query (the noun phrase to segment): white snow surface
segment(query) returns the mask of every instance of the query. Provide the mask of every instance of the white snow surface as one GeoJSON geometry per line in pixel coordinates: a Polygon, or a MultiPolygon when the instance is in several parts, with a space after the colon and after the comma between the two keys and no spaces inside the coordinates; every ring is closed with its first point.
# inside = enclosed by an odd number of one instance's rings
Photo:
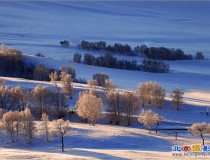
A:
{"type": "MultiPolygon", "coordinates": [[[[175,145],[199,144],[201,140],[200,140],[199,136],[195,136],[188,133],[184,134],[180,133],[178,136],[178,140],[175,140],[173,133],[165,134],[167,133],[159,133],[157,134],[153,133],[149,134],[147,130],[144,130],[136,128],[123,127],[104,125],[100,125],[92,126],[87,124],[75,123],[71,123],[71,130],[64,139],[65,147],[65,152],[62,153],[60,147],[60,141],[59,137],[54,138],[51,142],[44,142],[45,135],[41,132],[36,132],[36,138],[33,139],[33,145],[28,145],[23,142],[13,143],[9,142],[9,139],[6,143],[7,137],[5,136],[1,136],[0,143],[1,146],[0,151],[1,159],[5,160],[12,159],[18,160],[27,159],[37,160],[44,159],[52,159],[54,160],[59,159],[63,160],[80,159],[98,159],[105,160],[109,159],[113,160],[144,159],[158,159],[162,160],[171,159],[178,159],[172,156],[171,150],[171,146],[175,145]]],[[[186,155],[185,159],[198,159],[202,157],[187,157],[186,155]]],[[[206,145],[210,144],[209,139],[206,139],[206,145]]],[[[39,122],[36,122],[38,128],[40,128],[39,122]]]]}
{"type": "MultiPolygon", "coordinates": [[[[128,89],[136,92],[139,83],[149,81],[156,81],[166,88],[167,96],[164,108],[160,110],[153,107],[149,107],[165,118],[163,123],[160,127],[183,126],[187,126],[197,122],[210,122],[209,116],[204,115],[206,108],[210,106],[210,74],[209,70],[210,66],[210,28],[209,14],[210,6],[210,2],[206,1],[182,2],[165,2],[127,1],[120,2],[118,1],[58,1],[51,0],[47,1],[0,1],[0,42],[23,51],[26,61],[37,64],[42,63],[48,67],[52,67],[58,69],[62,66],[72,66],[76,69],[77,78],[82,78],[87,80],[92,79],[93,74],[100,72],[107,73],[117,86],[118,89],[128,89]],[[171,68],[170,73],[160,74],[106,68],[73,63],[72,61],[73,55],[77,51],[83,54],[90,52],[76,49],[78,44],[82,39],[93,41],[104,40],[111,44],[117,42],[130,44],[133,47],[143,43],[149,46],[162,46],[179,48],[183,49],[186,53],[194,54],[198,51],[202,51],[206,57],[206,60],[178,61],[168,62],[171,68]],[[178,87],[185,92],[185,103],[181,111],[176,111],[170,104],[169,92],[176,87],[178,87]],[[59,41],[64,39],[70,40],[70,48],[63,48],[59,46],[59,41]],[[47,57],[43,58],[32,56],[39,52],[43,53],[47,57]]],[[[180,157],[176,158],[171,155],[171,146],[175,144],[185,145],[200,144],[201,140],[199,136],[195,136],[188,133],[180,133],[178,140],[174,140],[174,135],[170,132],[155,134],[149,134],[142,125],[136,123],[131,127],[110,126],[102,124],[98,124],[95,126],[71,122],[72,128],[65,141],[66,148],[66,152],[60,153],[60,140],[56,137],[54,141],[48,143],[44,141],[44,137],[42,133],[38,133],[33,145],[29,146],[22,142],[12,144],[6,136],[2,134],[0,136],[0,159],[11,159],[15,160],[30,159],[34,160],[47,159],[116,159],[124,160],[129,159],[180,159],[180,157]]],[[[19,85],[23,87],[33,89],[37,84],[42,85],[53,86],[48,82],[41,82],[15,78],[1,77],[6,80],[6,85],[13,87],[19,85]]],[[[74,83],[75,93],[74,98],[69,105],[74,107],[79,92],[88,86],[74,83]]],[[[141,63],[141,58],[121,56],[117,58],[126,59],[134,59],[141,63]]],[[[184,159],[201,159],[201,157],[184,157],[184,159]]],[[[104,54],[100,52],[91,52],[93,54],[97,55],[104,54]]],[[[209,136],[205,144],[210,145],[209,136]]]]}
{"type": "Polygon", "coordinates": [[[210,1],[172,1],[174,2],[166,1],[111,1],[94,1],[73,1],[69,0],[65,1],[57,1],[53,0],[41,1],[36,1],[26,0],[24,1],[1,1],[0,10],[0,42],[7,44],[21,50],[26,53],[34,54],[40,52],[48,56],[60,59],[71,57],[74,52],[77,45],[81,40],[104,40],[111,44],[116,42],[127,43],[133,46],[145,43],[150,46],[162,46],[178,48],[182,48],[186,53],[194,55],[197,51],[203,51],[207,57],[210,57],[210,49],[209,45],[210,39],[210,29],[209,31],[210,22],[209,17],[210,1]],[[65,39],[70,40],[71,45],[71,49],[62,49],[59,45],[59,41],[65,39]]]}

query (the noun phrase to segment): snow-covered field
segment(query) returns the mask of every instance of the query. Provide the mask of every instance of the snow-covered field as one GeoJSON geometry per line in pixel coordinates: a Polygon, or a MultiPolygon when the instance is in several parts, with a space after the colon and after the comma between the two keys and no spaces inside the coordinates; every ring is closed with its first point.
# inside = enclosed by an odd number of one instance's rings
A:
{"type": "Polygon", "coordinates": [[[58,1],[54,0],[42,1],[29,1],[1,1],[0,10],[0,42],[7,44],[21,50],[25,53],[33,54],[40,52],[50,57],[55,57],[61,59],[68,58],[75,52],[75,48],[82,39],[91,40],[104,40],[110,43],[120,42],[129,44],[133,46],[144,43],[150,46],[162,46],[180,48],[190,54],[194,54],[198,51],[202,51],[210,58],[210,49],[209,45],[210,39],[210,33],[209,28],[210,24],[209,17],[210,2],[206,1],[180,2],[173,2],[161,1],[157,2],[151,1],[100,1],[58,1]],[[62,49],[59,45],[59,40],[68,39],[71,43],[72,49],[62,49]]]}
{"type": "MultiPolygon", "coordinates": [[[[67,1],[63,2],[54,0],[50,1],[0,1],[0,44],[5,43],[6,45],[23,51],[26,61],[37,64],[42,63],[48,67],[52,67],[58,69],[62,66],[74,66],[77,78],[82,78],[87,80],[92,79],[93,74],[100,72],[107,73],[119,89],[128,89],[136,92],[139,82],[156,81],[166,88],[167,94],[165,105],[162,110],[153,108],[152,109],[165,118],[159,127],[185,127],[197,122],[210,122],[210,118],[204,114],[206,107],[210,107],[210,74],[209,70],[210,66],[210,32],[209,28],[210,24],[209,18],[210,2],[206,1],[200,2],[167,2],[125,1],[121,2],[117,1],[79,1],[67,1]],[[186,53],[194,55],[198,51],[202,51],[207,59],[204,60],[178,61],[166,62],[170,64],[170,73],[161,74],[105,68],[73,63],[72,60],[74,52],[87,53],[91,53],[88,51],[80,50],[76,47],[82,39],[92,41],[104,40],[111,44],[116,42],[127,43],[133,47],[144,43],[149,46],[161,46],[179,48],[183,49],[186,53]],[[185,93],[184,97],[185,103],[180,112],[171,107],[170,103],[169,92],[176,87],[181,88],[185,93]],[[65,39],[70,40],[70,48],[61,48],[58,41],[65,39]],[[47,56],[43,58],[32,56],[39,52],[47,56]]],[[[181,159],[172,156],[171,147],[176,144],[183,145],[200,144],[201,140],[199,136],[195,136],[187,132],[181,132],[177,141],[171,132],[163,132],[156,134],[149,134],[142,125],[136,123],[131,127],[123,127],[109,126],[102,123],[92,126],[84,124],[71,122],[72,129],[67,137],[65,142],[66,148],[66,152],[60,153],[60,140],[56,138],[53,142],[44,142],[43,134],[38,132],[33,145],[29,146],[21,142],[13,144],[9,141],[5,135],[0,134],[0,159],[11,159],[15,160],[30,159],[36,160],[47,159],[60,159],[64,160],[75,159],[115,159],[119,160],[136,159],[181,159]]],[[[2,77],[6,80],[6,85],[11,87],[19,85],[28,88],[34,88],[37,84],[51,86],[49,82],[41,82],[15,78],[2,77]]],[[[75,97],[69,104],[74,106],[79,92],[88,86],[74,83],[75,93],[75,97]]],[[[118,56],[118,58],[125,59],[136,59],[138,63],[143,59],[134,57],[118,56]]],[[[202,157],[184,157],[184,159],[199,159],[202,157]]],[[[98,52],[91,52],[97,55],[103,54],[98,52]]],[[[210,145],[209,136],[206,144],[210,145]]]]}
{"type": "MultiPolygon", "coordinates": [[[[121,127],[115,126],[101,125],[91,126],[87,124],[75,123],[71,123],[71,129],[69,133],[65,138],[64,144],[66,148],[64,153],[61,153],[60,148],[60,139],[56,138],[50,142],[44,142],[44,135],[40,132],[36,133],[37,135],[32,146],[20,142],[18,143],[11,144],[11,142],[5,142],[6,137],[2,137],[0,140],[0,144],[1,146],[0,151],[1,159],[12,159],[16,160],[29,159],[37,160],[46,159],[52,159],[54,160],[59,159],[63,160],[76,159],[100,159],[105,160],[109,159],[120,160],[137,159],[135,160],[144,159],[158,159],[162,160],[175,159],[181,159],[172,156],[171,147],[174,145],[199,144],[201,140],[200,140],[198,136],[194,136],[189,133],[185,134],[179,134],[177,140],[175,140],[174,134],[170,134],[160,133],[157,134],[153,133],[149,134],[147,130],[137,128],[121,127]],[[4,138],[4,143],[2,142],[2,138],[4,138]]],[[[185,159],[198,159],[202,157],[187,157],[186,155],[185,159]]],[[[206,140],[206,144],[210,144],[210,140],[206,140]]]]}

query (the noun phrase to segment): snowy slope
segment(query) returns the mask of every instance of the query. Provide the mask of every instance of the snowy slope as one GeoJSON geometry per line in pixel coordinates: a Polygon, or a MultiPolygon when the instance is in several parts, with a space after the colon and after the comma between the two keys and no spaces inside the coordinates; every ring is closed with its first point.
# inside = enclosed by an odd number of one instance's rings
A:
{"type": "Polygon", "coordinates": [[[101,67],[92,66],[70,62],[63,60],[56,60],[52,58],[42,58],[31,56],[25,56],[26,61],[35,63],[36,64],[42,63],[49,67],[52,67],[58,69],[62,66],[73,66],[76,71],[77,78],[82,78],[87,80],[92,79],[93,74],[100,72],[107,73],[110,77],[117,85],[118,88],[137,90],[138,83],[142,82],[151,81],[156,81],[166,88],[167,92],[169,92],[176,87],[178,87],[186,91],[192,89],[199,90],[203,90],[210,91],[210,85],[209,81],[210,77],[210,72],[207,71],[210,66],[210,60],[196,61],[181,61],[171,62],[172,73],[152,73],[136,71],[121,70],[117,69],[113,69],[101,67]]]}
{"type": "MultiPolygon", "coordinates": [[[[182,126],[188,127],[190,124],[195,123],[202,122],[206,122],[210,123],[210,121],[209,117],[205,115],[208,106],[210,112],[210,100],[209,102],[210,93],[198,90],[190,90],[185,93],[184,97],[184,103],[185,103],[182,107],[181,111],[177,111],[171,104],[170,99],[167,94],[165,103],[163,107],[163,109],[158,109],[155,107],[147,107],[143,109],[150,109],[150,108],[159,114],[164,117],[165,122],[160,125],[162,127],[167,127],[172,125],[175,126],[182,126]]],[[[6,81],[5,85],[12,87],[17,86],[21,86],[28,89],[32,89],[37,85],[39,85],[53,87],[52,83],[48,82],[37,81],[21,79],[22,78],[16,78],[0,77],[6,81]]],[[[78,100],[79,92],[83,91],[83,90],[88,88],[88,86],[87,85],[74,83],[74,92],[73,99],[69,100],[69,106],[70,108],[74,108],[77,100],[78,100]]],[[[102,110],[106,111],[106,104],[104,101],[104,109],[102,110]]],[[[103,119],[102,121],[99,121],[99,123],[104,123],[103,119]]],[[[139,126],[135,122],[134,126],[139,126]]],[[[138,114],[140,113],[142,108],[141,107],[138,114]]],[[[98,91],[102,91],[99,88],[98,91]]]]}
{"type": "MultiPolygon", "coordinates": [[[[172,156],[171,149],[172,145],[200,144],[201,140],[199,136],[195,136],[189,133],[179,134],[178,138],[179,139],[175,141],[174,134],[170,133],[171,134],[160,133],[156,134],[154,133],[148,134],[148,131],[136,128],[121,127],[115,126],[101,125],[91,126],[87,124],[75,123],[71,123],[71,129],[65,138],[64,142],[65,144],[65,152],[61,154],[60,147],[60,139],[56,138],[50,142],[45,142],[44,139],[45,138],[42,132],[38,132],[35,134],[39,137],[33,139],[33,145],[30,146],[22,142],[17,143],[13,143],[9,142],[1,143],[7,139],[5,136],[0,138],[0,142],[1,146],[0,151],[1,159],[13,159],[17,160],[22,159],[30,159],[34,160],[47,159],[59,159],[63,160],[76,159],[100,159],[105,160],[110,159],[110,160],[147,159],[158,159],[162,160],[169,159],[177,159],[172,156]]],[[[184,159],[192,159],[192,157],[185,156],[184,159]]],[[[207,138],[206,145],[210,144],[210,142],[207,138]]],[[[202,157],[198,157],[198,159],[202,157]]]]}
{"type": "MultiPolygon", "coordinates": [[[[194,61],[182,61],[168,62],[171,67],[171,72],[167,74],[159,74],[113,69],[91,66],[69,62],[72,58],[74,53],[78,51],[83,54],[89,52],[82,50],[77,50],[77,44],[82,40],[104,40],[111,44],[116,42],[127,43],[133,46],[144,43],[150,46],[164,46],[169,47],[182,48],[186,53],[193,54],[198,51],[203,51],[206,57],[210,59],[210,32],[209,28],[210,24],[209,17],[210,2],[166,2],[126,1],[122,2],[116,1],[88,1],[84,2],[70,1],[61,2],[52,0],[53,1],[0,1],[0,44],[5,43],[10,47],[17,48],[27,54],[34,54],[40,52],[47,56],[44,58],[40,58],[29,55],[25,55],[25,59],[36,64],[41,63],[53,68],[58,69],[62,66],[72,66],[76,69],[77,78],[91,79],[93,74],[100,72],[107,73],[117,86],[118,89],[122,89],[137,90],[137,86],[139,82],[152,81],[156,81],[166,88],[167,94],[167,100],[171,90],[178,86],[185,91],[185,104],[180,112],[176,111],[170,106],[170,102],[166,101],[165,107],[161,110],[150,107],[164,117],[165,121],[159,127],[178,126],[185,126],[195,122],[210,122],[209,117],[202,113],[206,111],[206,106],[210,106],[210,82],[210,74],[209,70],[210,66],[210,60],[194,61]],[[70,48],[63,48],[59,46],[59,41],[65,39],[69,39],[71,44],[70,48]]],[[[120,159],[175,159],[171,155],[171,146],[175,144],[185,145],[190,144],[201,143],[200,137],[191,135],[189,132],[181,133],[179,140],[175,141],[174,136],[171,132],[155,134],[148,134],[148,131],[142,129],[143,126],[135,123],[133,128],[102,125],[90,126],[85,124],[71,123],[72,130],[66,139],[66,152],[60,153],[60,140],[56,138],[53,142],[48,143],[44,142],[42,133],[37,133],[38,137],[34,139],[34,145],[29,146],[21,142],[13,145],[2,133],[0,137],[0,159],[30,159],[34,160],[47,159],[120,159]]],[[[22,79],[3,77],[7,80],[6,85],[11,87],[19,85],[28,88],[32,88],[38,84],[43,85],[52,86],[47,82],[39,82],[22,79]]],[[[88,86],[77,84],[73,84],[76,91],[75,97],[77,97],[79,92],[88,86]]],[[[74,106],[77,99],[75,98],[69,104],[74,106]]],[[[128,59],[128,57],[118,56],[120,58],[128,59]]],[[[210,140],[205,141],[210,146],[210,140]]],[[[94,52],[97,56],[102,53],[94,52]]],[[[185,157],[185,159],[193,159],[190,157],[185,157]]],[[[136,61],[141,62],[140,57],[136,61]]],[[[194,159],[200,159],[199,156],[194,159]]]]}
{"type": "Polygon", "coordinates": [[[0,10],[0,43],[5,43],[16,48],[21,50],[26,53],[33,53],[41,52],[51,57],[61,58],[68,58],[70,54],[74,54],[76,45],[83,39],[92,40],[104,40],[110,43],[118,42],[127,43],[133,46],[144,43],[150,46],[161,46],[181,48],[188,53],[193,54],[198,51],[203,51],[210,58],[210,49],[209,45],[210,39],[210,33],[209,28],[210,24],[209,17],[210,2],[165,2],[127,1],[80,1],[43,1],[1,1],[0,10]],[[59,47],[59,41],[63,39],[69,39],[73,47],[65,50],[59,47]]]}

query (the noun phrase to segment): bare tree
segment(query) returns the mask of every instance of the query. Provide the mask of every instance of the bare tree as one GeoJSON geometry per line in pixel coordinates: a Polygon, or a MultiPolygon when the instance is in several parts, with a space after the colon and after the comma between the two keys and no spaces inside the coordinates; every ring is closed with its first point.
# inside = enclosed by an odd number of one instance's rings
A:
{"type": "Polygon", "coordinates": [[[71,83],[73,83],[73,79],[72,79],[70,74],[66,74],[66,73],[62,71],[61,74],[61,78],[62,88],[64,93],[70,95],[70,99],[72,99],[73,88],[73,84],[71,83]]]}
{"type": "Polygon", "coordinates": [[[78,115],[82,117],[83,119],[87,119],[89,123],[90,124],[94,125],[97,120],[102,116],[103,100],[100,98],[98,98],[94,95],[86,91],[87,92],[80,92],[79,97],[79,99],[76,104],[77,106],[77,111],[78,115]]]}
{"type": "Polygon", "coordinates": [[[3,116],[7,111],[4,109],[0,108],[0,121],[3,117],[3,116]]]}
{"type": "Polygon", "coordinates": [[[111,79],[106,79],[105,82],[105,86],[104,86],[106,91],[115,90],[116,86],[111,79]]]}
{"type": "Polygon", "coordinates": [[[204,134],[210,134],[210,124],[204,123],[205,122],[201,123],[195,123],[191,126],[190,130],[193,134],[197,134],[200,135],[201,139],[202,137],[203,146],[204,144],[204,134]]]}
{"type": "Polygon", "coordinates": [[[110,90],[107,94],[107,102],[108,106],[107,110],[109,113],[108,112],[109,119],[109,123],[113,123],[118,125],[120,122],[122,115],[123,110],[122,103],[122,97],[118,91],[116,91],[110,90]]]}
{"type": "Polygon", "coordinates": [[[123,112],[126,118],[127,124],[127,126],[131,125],[132,121],[132,117],[136,112],[137,114],[138,108],[139,110],[139,105],[137,95],[134,93],[125,91],[123,94],[122,100],[123,102],[122,101],[123,108],[123,112]]]}
{"type": "Polygon", "coordinates": [[[66,95],[62,92],[58,92],[55,90],[51,89],[49,95],[49,107],[54,110],[52,110],[57,118],[62,118],[65,114],[65,108],[67,100],[66,95]]]}
{"type": "Polygon", "coordinates": [[[159,124],[163,119],[164,118],[155,113],[151,110],[142,110],[142,111],[138,119],[138,121],[144,125],[149,129],[149,133],[151,133],[152,126],[153,128],[156,124],[156,134],[157,132],[157,128],[159,125],[159,124]]]}
{"type": "Polygon", "coordinates": [[[184,92],[183,92],[178,88],[176,88],[176,89],[172,91],[171,95],[172,101],[172,105],[174,105],[178,111],[179,109],[180,111],[180,108],[183,103],[183,98],[184,92]]]}
{"type": "Polygon", "coordinates": [[[51,92],[51,99],[54,104],[56,108],[56,113],[57,117],[61,118],[62,116],[63,118],[65,107],[66,102],[66,98],[63,93],[63,91],[62,93],[58,87],[58,77],[57,72],[53,72],[55,73],[51,73],[49,76],[51,80],[51,82],[55,85],[57,93],[52,94],[51,92]]]}
{"type": "Polygon", "coordinates": [[[91,88],[97,88],[98,84],[97,80],[92,79],[87,81],[89,82],[87,83],[90,87],[91,88]]]}
{"type": "Polygon", "coordinates": [[[161,107],[163,104],[165,96],[165,89],[160,86],[157,82],[154,82],[153,84],[152,99],[152,103],[159,108],[161,108],[161,107]]]}
{"type": "Polygon", "coordinates": [[[139,101],[141,104],[143,108],[146,104],[147,102],[147,100],[146,85],[143,83],[142,83],[138,85],[138,95],[139,101]]]}
{"type": "Polygon", "coordinates": [[[66,73],[67,74],[71,75],[71,77],[73,81],[76,80],[76,74],[75,69],[71,66],[65,66],[64,68],[64,66],[60,68],[61,71],[66,73]]]}
{"type": "Polygon", "coordinates": [[[20,112],[16,111],[13,112],[14,127],[16,134],[16,140],[19,141],[19,133],[21,129],[21,119],[20,112]]]}
{"type": "Polygon", "coordinates": [[[50,135],[49,130],[49,118],[47,114],[46,113],[42,113],[42,118],[41,119],[42,123],[41,123],[46,135],[46,141],[49,141],[49,135],[50,137],[49,133],[50,135]]]}
{"type": "Polygon", "coordinates": [[[110,78],[109,77],[106,73],[97,73],[93,75],[93,79],[97,81],[99,86],[100,86],[104,87],[105,83],[105,80],[110,78]]]}
{"type": "Polygon", "coordinates": [[[21,120],[23,135],[24,133],[26,143],[31,144],[32,144],[32,140],[35,129],[35,125],[33,116],[32,116],[30,111],[29,108],[24,109],[26,110],[20,112],[21,120]]]}
{"type": "Polygon", "coordinates": [[[140,83],[138,87],[138,95],[139,101],[142,105],[142,107],[143,107],[148,104],[151,104],[152,102],[152,96],[153,86],[153,82],[147,82],[143,83],[140,83]]]}
{"type": "Polygon", "coordinates": [[[20,110],[24,110],[27,106],[29,104],[28,99],[28,97],[30,93],[22,88],[23,87],[17,86],[13,88],[11,88],[12,105],[14,109],[15,105],[16,107],[16,108],[20,110]]]}
{"type": "Polygon", "coordinates": [[[1,125],[5,132],[10,135],[11,141],[14,142],[15,140],[15,131],[14,124],[15,120],[14,119],[14,115],[12,111],[8,111],[10,112],[6,112],[3,116],[2,121],[2,125],[1,125]]]}
{"type": "Polygon", "coordinates": [[[6,109],[9,110],[11,106],[11,91],[8,86],[6,86],[0,85],[0,108],[6,109]]]}
{"type": "Polygon", "coordinates": [[[142,105],[144,108],[144,105],[151,104],[153,104],[159,108],[161,108],[161,107],[163,104],[165,96],[165,89],[160,86],[161,85],[156,82],[153,82],[149,81],[151,82],[141,83],[139,84],[138,89],[138,95],[139,101],[142,105]]]}
{"type": "Polygon", "coordinates": [[[0,78],[0,86],[2,86],[6,81],[4,79],[0,78]]]}
{"type": "Polygon", "coordinates": [[[67,119],[67,121],[65,121],[62,119],[57,119],[59,120],[54,120],[52,123],[52,131],[61,138],[61,147],[63,153],[64,151],[64,137],[70,129],[70,123],[67,119]]]}
{"type": "Polygon", "coordinates": [[[54,72],[52,72],[49,76],[50,79],[53,84],[57,87],[58,75],[56,71],[54,72]]]}
{"type": "Polygon", "coordinates": [[[43,113],[48,113],[49,111],[49,97],[50,91],[49,87],[45,86],[43,86],[37,85],[32,92],[34,101],[36,106],[37,106],[37,107],[38,112],[41,118],[42,114],[43,113]]]}

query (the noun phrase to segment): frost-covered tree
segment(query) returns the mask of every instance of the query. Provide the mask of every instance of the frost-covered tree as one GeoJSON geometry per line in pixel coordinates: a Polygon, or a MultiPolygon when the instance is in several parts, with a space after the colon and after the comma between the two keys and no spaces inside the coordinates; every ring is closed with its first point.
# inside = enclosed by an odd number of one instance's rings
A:
{"type": "Polygon", "coordinates": [[[25,90],[21,87],[19,86],[15,86],[17,87],[11,88],[12,103],[11,101],[12,105],[12,107],[17,109],[20,110],[24,110],[27,106],[29,103],[28,98],[30,93],[26,90],[25,90]]]}
{"type": "Polygon", "coordinates": [[[2,44],[1,47],[1,53],[4,55],[8,54],[7,53],[7,48],[5,44],[2,44]]]}
{"type": "Polygon", "coordinates": [[[138,85],[138,95],[139,101],[141,104],[143,108],[146,104],[147,102],[147,100],[146,85],[143,83],[142,83],[138,85]]]}
{"type": "Polygon", "coordinates": [[[61,72],[61,77],[62,89],[64,93],[69,95],[70,97],[70,99],[72,99],[73,89],[73,79],[72,79],[70,74],[66,74],[65,72],[61,72]]]}
{"type": "Polygon", "coordinates": [[[106,91],[115,90],[116,86],[111,79],[106,79],[105,82],[105,86],[104,86],[106,91]]]}
{"type": "Polygon", "coordinates": [[[117,91],[110,90],[107,94],[107,102],[108,106],[107,110],[109,119],[109,123],[112,123],[118,125],[120,123],[123,111],[122,102],[122,95],[117,91]]]}
{"type": "Polygon", "coordinates": [[[90,92],[84,91],[86,92],[80,92],[79,96],[79,100],[78,100],[76,105],[77,107],[77,111],[78,115],[82,117],[83,119],[87,119],[89,123],[90,124],[94,125],[97,120],[102,116],[103,102],[104,101],[100,98],[97,98],[97,96],[90,93],[90,92]]]}
{"type": "Polygon", "coordinates": [[[104,87],[105,85],[105,80],[110,78],[109,77],[106,73],[97,73],[93,75],[93,79],[97,81],[99,86],[100,86],[104,87]]]}
{"type": "Polygon", "coordinates": [[[71,77],[73,80],[74,82],[76,79],[76,72],[74,68],[75,67],[69,66],[65,66],[64,68],[64,66],[60,68],[61,72],[65,72],[67,74],[71,75],[71,77]]]}
{"type": "Polygon", "coordinates": [[[88,84],[90,88],[97,88],[98,84],[97,80],[92,79],[87,81],[89,82],[86,84],[88,84]]]}
{"type": "Polygon", "coordinates": [[[178,88],[177,88],[171,92],[172,104],[172,105],[176,107],[177,110],[180,110],[180,108],[183,103],[183,98],[184,92],[183,92],[178,88]]]}
{"type": "Polygon", "coordinates": [[[5,80],[1,78],[0,79],[0,86],[2,86],[5,82],[5,80]]]}
{"type": "Polygon", "coordinates": [[[34,134],[35,128],[34,118],[33,117],[29,109],[30,108],[26,108],[25,110],[20,112],[21,120],[22,129],[25,139],[26,143],[31,144],[32,144],[32,139],[34,134]]]}
{"type": "Polygon", "coordinates": [[[43,112],[48,113],[49,111],[49,97],[50,91],[49,87],[45,86],[43,86],[37,85],[32,92],[34,103],[35,101],[35,106],[37,106],[37,110],[40,117],[42,116],[42,113],[45,113],[43,112]]]}
{"type": "Polygon", "coordinates": [[[148,104],[152,104],[158,107],[158,108],[162,108],[161,107],[163,104],[165,96],[165,89],[162,87],[156,82],[149,81],[151,82],[140,83],[138,87],[138,97],[139,101],[142,105],[143,107],[148,104]]]}
{"type": "Polygon", "coordinates": [[[53,104],[56,109],[56,116],[60,118],[64,116],[64,112],[66,103],[66,98],[63,92],[59,89],[58,84],[58,76],[57,72],[54,72],[49,75],[49,76],[51,80],[51,82],[55,85],[56,89],[56,92],[50,94],[51,100],[53,103],[53,104]]]}
{"type": "Polygon", "coordinates": [[[157,82],[155,82],[153,83],[152,98],[152,102],[156,107],[161,108],[163,104],[165,96],[165,89],[160,86],[157,82]]]}
{"type": "Polygon", "coordinates": [[[152,90],[153,82],[147,82],[143,83],[140,83],[138,87],[138,94],[139,102],[141,103],[143,107],[148,104],[151,104],[152,102],[152,90]]]}
{"type": "Polygon", "coordinates": [[[70,123],[67,119],[67,121],[65,121],[62,119],[57,119],[59,120],[54,120],[52,123],[51,128],[53,132],[61,138],[61,147],[63,153],[64,151],[64,138],[67,133],[70,129],[70,123]]]}
{"type": "Polygon", "coordinates": [[[38,64],[35,68],[34,70],[33,77],[35,80],[44,81],[48,81],[49,79],[49,72],[48,68],[47,68],[42,64],[38,64]]]}
{"type": "Polygon", "coordinates": [[[194,134],[200,135],[200,136],[202,139],[202,143],[204,146],[204,135],[209,134],[210,134],[210,124],[204,123],[205,122],[201,123],[195,123],[191,126],[190,131],[194,134]]]}
{"type": "Polygon", "coordinates": [[[58,76],[57,72],[56,71],[51,73],[50,73],[49,77],[52,83],[57,86],[58,76]]]}
{"type": "Polygon", "coordinates": [[[4,109],[0,108],[0,121],[3,117],[3,116],[7,111],[4,109]]]}
{"type": "Polygon", "coordinates": [[[15,130],[14,125],[15,121],[14,119],[14,115],[12,111],[8,111],[10,112],[6,112],[3,116],[2,120],[2,124],[1,125],[4,131],[9,135],[10,135],[11,141],[14,142],[15,140],[15,130]]]}
{"type": "Polygon", "coordinates": [[[157,132],[157,128],[159,125],[159,124],[163,119],[164,118],[155,113],[151,110],[142,110],[142,111],[138,119],[138,121],[144,125],[149,129],[149,133],[151,133],[152,126],[153,128],[156,124],[156,134],[157,132]]]}
{"type": "Polygon", "coordinates": [[[122,102],[123,112],[125,116],[127,122],[127,126],[131,125],[133,116],[139,109],[139,105],[137,95],[134,93],[125,91],[123,94],[122,98],[122,102]]]}
{"type": "Polygon", "coordinates": [[[0,108],[6,109],[9,110],[11,106],[11,91],[9,87],[7,86],[0,85],[0,108]]]}
{"type": "Polygon", "coordinates": [[[42,123],[41,121],[42,127],[44,129],[46,136],[46,141],[47,141],[51,140],[49,138],[50,134],[49,123],[49,118],[47,114],[46,113],[42,113],[42,118],[41,119],[42,123]]]}
{"type": "Polygon", "coordinates": [[[19,133],[21,130],[21,119],[20,112],[18,111],[14,111],[13,113],[14,127],[16,134],[16,140],[19,141],[19,133]]]}
{"type": "Polygon", "coordinates": [[[9,134],[12,142],[19,141],[19,132],[21,128],[21,120],[19,112],[17,111],[11,112],[13,111],[8,111],[10,112],[4,112],[4,114],[2,118],[1,125],[1,129],[2,127],[5,132],[5,133],[9,134]]]}

